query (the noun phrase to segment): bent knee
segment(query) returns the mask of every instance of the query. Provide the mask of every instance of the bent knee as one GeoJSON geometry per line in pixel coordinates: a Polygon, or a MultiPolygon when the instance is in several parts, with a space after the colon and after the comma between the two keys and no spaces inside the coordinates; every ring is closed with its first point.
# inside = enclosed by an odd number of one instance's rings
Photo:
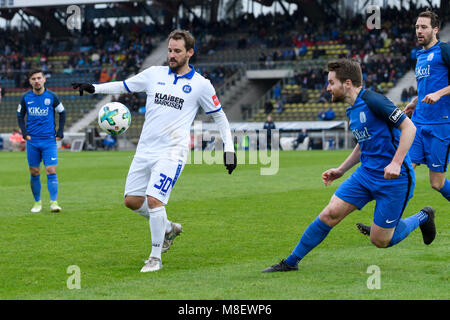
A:
{"type": "Polygon", "coordinates": [[[386,248],[388,247],[391,240],[392,239],[383,239],[371,238],[370,240],[374,246],[375,245],[378,248],[386,248]]]}
{"type": "Polygon", "coordinates": [[[441,183],[440,181],[438,182],[431,182],[431,185],[432,189],[437,190],[435,191],[440,191],[444,185],[444,183],[441,183]]]}
{"type": "Polygon", "coordinates": [[[142,205],[145,198],[141,197],[127,196],[125,196],[124,201],[124,205],[128,208],[132,210],[138,210],[142,205]]]}
{"type": "Polygon", "coordinates": [[[164,205],[161,201],[151,196],[147,196],[148,206],[151,209],[153,209],[164,205]]]}

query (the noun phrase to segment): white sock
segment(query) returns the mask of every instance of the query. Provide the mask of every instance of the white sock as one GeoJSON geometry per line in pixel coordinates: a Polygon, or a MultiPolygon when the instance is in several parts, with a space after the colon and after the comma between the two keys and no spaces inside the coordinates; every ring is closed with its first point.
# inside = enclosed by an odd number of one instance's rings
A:
{"type": "Polygon", "coordinates": [[[165,221],[168,218],[165,218],[165,209],[163,205],[162,207],[158,207],[153,209],[148,209],[149,217],[149,222],[151,234],[152,248],[151,252],[150,257],[155,257],[161,259],[161,253],[163,242],[164,242],[166,226],[165,221]]]}
{"type": "Polygon", "coordinates": [[[142,216],[148,219],[149,219],[149,213],[148,202],[146,198],[142,206],[138,209],[133,211],[138,213],[142,216]]]}
{"type": "Polygon", "coordinates": [[[167,233],[171,231],[172,229],[171,221],[168,220],[166,212],[164,205],[162,208],[164,208],[163,212],[165,225],[165,233],[167,233]]]}

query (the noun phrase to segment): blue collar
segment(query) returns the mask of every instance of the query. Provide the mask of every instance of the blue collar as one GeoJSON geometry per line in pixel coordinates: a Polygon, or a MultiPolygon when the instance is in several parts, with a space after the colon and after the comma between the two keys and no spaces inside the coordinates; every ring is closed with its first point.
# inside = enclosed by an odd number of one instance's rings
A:
{"type": "Polygon", "coordinates": [[[195,70],[194,66],[189,64],[189,66],[191,69],[192,70],[185,74],[180,76],[178,75],[169,68],[169,70],[168,74],[172,74],[173,73],[175,78],[174,83],[174,84],[181,78],[185,78],[192,79],[196,71],[195,70]]]}

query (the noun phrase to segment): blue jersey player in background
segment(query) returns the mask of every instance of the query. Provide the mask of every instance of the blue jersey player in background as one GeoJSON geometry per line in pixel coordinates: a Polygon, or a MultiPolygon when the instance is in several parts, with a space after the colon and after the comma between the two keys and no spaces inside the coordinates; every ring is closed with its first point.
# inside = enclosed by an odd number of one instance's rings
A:
{"type": "Polygon", "coordinates": [[[450,45],[436,40],[440,25],[438,16],[429,10],[419,14],[415,25],[418,42],[423,48],[416,53],[417,61],[415,71],[417,86],[418,96],[405,107],[404,112],[410,116],[417,129],[416,138],[410,150],[410,156],[414,166],[425,163],[429,169],[430,185],[441,194],[450,202],[450,182],[445,176],[449,162],[450,140],[450,45]]]}
{"type": "Polygon", "coordinates": [[[357,209],[361,210],[369,201],[376,200],[376,205],[369,239],[376,247],[383,248],[394,246],[404,239],[413,231],[420,226],[425,244],[429,244],[435,239],[434,209],[426,206],[415,215],[402,219],[402,215],[413,193],[415,185],[415,177],[408,151],[414,139],[416,129],[411,120],[389,100],[385,96],[362,88],[362,74],[360,64],[355,61],[343,59],[328,63],[328,83],[327,91],[331,93],[333,102],[343,101],[352,105],[347,110],[351,130],[358,142],[353,151],[339,167],[327,170],[322,175],[323,182],[327,186],[340,177],[351,168],[361,161],[361,164],[352,175],[339,186],[329,203],[314,221],[307,227],[291,255],[279,263],[267,268],[262,272],[273,272],[298,270],[298,264],[309,252],[323,241],[331,230],[350,213],[357,209]]]}
{"type": "Polygon", "coordinates": [[[44,84],[46,80],[42,70],[35,70],[30,72],[29,77],[29,82],[32,89],[24,94],[19,104],[17,112],[18,122],[23,136],[26,141],[27,156],[30,172],[30,183],[35,202],[30,212],[40,212],[42,208],[41,195],[40,168],[41,162],[43,160],[47,177],[47,186],[50,196],[50,209],[53,213],[61,211],[61,207],[57,204],[58,184],[56,172],[56,168],[58,160],[56,140],[61,140],[63,136],[65,120],[65,109],[55,93],[45,88],[44,84]],[[58,131],[56,131],[55,118],[55,113],[59,113],[59,124],[58,131]]]}

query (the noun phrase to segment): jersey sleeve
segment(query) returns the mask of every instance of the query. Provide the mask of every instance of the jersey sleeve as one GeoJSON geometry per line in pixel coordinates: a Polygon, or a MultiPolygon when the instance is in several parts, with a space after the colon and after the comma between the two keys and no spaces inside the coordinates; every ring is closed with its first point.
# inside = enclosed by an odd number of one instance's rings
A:
{"type": "Polygon", "coordinates": [[[202,89],[202,92],[199,99],[199,103],[201,107],[202,107],[206,114],[211,114],[219,111],[222,109],[221,105],[214,88],[209,80],[205,80],[205,83],[202,89]]]}
{"type": "Polygon", "coordinates": [[[443,42],[440,46],[442,59],[448,70],[450,73],[450,44],[444,43],[443,42]]]}
{"type": "Polygon", "coordinates": [[[18,106],[17,112],[18,124],[21,130],[23,137],[26,138],[27,133],[25,121],[25,117],[27,110],[25,100],[23,96],[18,106]]]}
{"type": "Polygon", "coordinates": [[[368,106],[374,114],[385,121],[389,126],[398,128],[403,121],[406,117],[406,114],[392,103],[388,98],[383,95],[374,92],[366,91],[365,99],[368,106]]]}
{"type": "Polygon", "coordinates": [[[153,71],[155,70],[154,67],[151,67],[147,69],[123,81],[123,84],[128,93],[135,92],[147,92],[148,85],[151,81],[153,71]]]}
{"type": "Polygon", "coordinates": [[[54,93],[53,100],[53,108],[54,108],[56,112],[61,113],[65,111],[63,104],[60,102],[59,97],[55,94],[54,93]]]}

